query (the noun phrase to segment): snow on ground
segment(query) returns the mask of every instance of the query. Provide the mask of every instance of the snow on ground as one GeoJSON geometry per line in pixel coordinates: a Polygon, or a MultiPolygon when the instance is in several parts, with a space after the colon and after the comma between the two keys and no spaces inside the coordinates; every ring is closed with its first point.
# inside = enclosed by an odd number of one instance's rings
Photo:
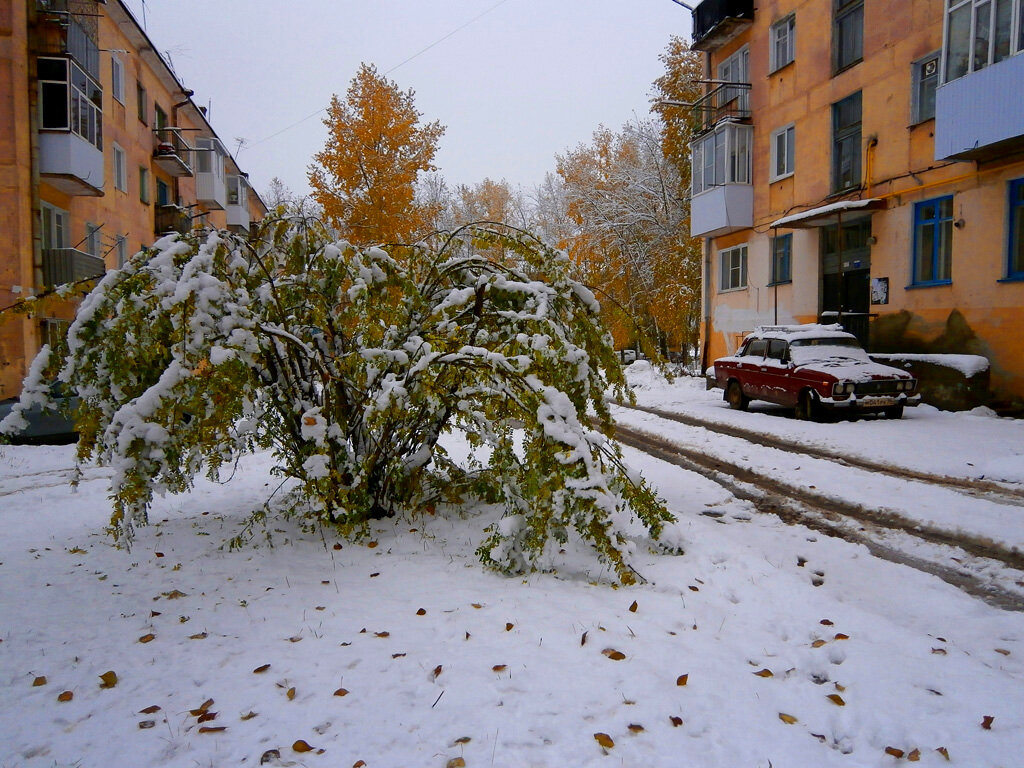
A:
{"type": "MultiPolygon", "coordinates": [[[[875,559],[861,548],[759,515],[711,481],[628,450],[627,456],[657,487],[679,519],[668,536],[685,554],[660,553],[639,535],[636,567],[647,583],[614,590],[605,569],[584,549],[552,552],[548,570],[513,580],[482,570],[473,553],[495,511],[451,512],[383,522],[361,543],[340,542],[277,519],[270,524],[274,547],[259,539],[235,552],[222,547],[274,488],[267,456],[251,457],[226,486],[203,482],[188,496],[160,498],[131,552],[115,549],[103,532],[108,513],[106,472],[89,467],[75,493],[68,487],[71,447],[0,447],[0,685],[0,766],[255,766],[270,749],[281,753],[270,765],[323,766],[477,766],[822,766],[1018,766],[1024,748],[1024,615],[997,610],[924,573],[875,559]],[[116,672],[114,687],[101,688],[101,674],[116,672]],[[298,739],[314,749],[296,753],[298,739]]],[[[900,423],[870,420],[836,425],[802,424],[763,409],[735,415],[699,382],[658,383],[635,381],[643,403],[707,416],[933,471],[968,476],[992,473],[1020,481],[1021,423],[919,408],[900,423]]]]}

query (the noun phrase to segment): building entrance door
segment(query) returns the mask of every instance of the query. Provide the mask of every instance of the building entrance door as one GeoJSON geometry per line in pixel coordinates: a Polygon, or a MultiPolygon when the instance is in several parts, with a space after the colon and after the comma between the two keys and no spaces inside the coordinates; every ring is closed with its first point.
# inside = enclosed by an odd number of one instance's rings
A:
{"type": "Polygon", "coordinates": [[[847,331],[855,335],[863,346],[867,347],[868,339],[870,308],[870,254],[871,218],[867,217],[847,224],[826,226],[821,229],[821,281],[819,321],[829,323],[840,322],[847,331]]]}

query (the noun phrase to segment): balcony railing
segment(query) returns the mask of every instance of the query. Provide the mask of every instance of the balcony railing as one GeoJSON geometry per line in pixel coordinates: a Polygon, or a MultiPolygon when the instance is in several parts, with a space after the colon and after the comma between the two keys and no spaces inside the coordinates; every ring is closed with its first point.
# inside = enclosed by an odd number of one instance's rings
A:
{"type": "Polygon", "coordinates": [[[727,119],[747,122],[751,117],[750,100],[751,83],[718,83],[705,95],[692,104],[690,114],[694,132],[698,135],[711,131],[720,121],[727,119]]]}
{"type": "Polygon", "coordinates": [[[165,172],[174,177],[193,177],[193,148],[185,140],[177,128],[165,128],[153,129],[157,140],[154,150],[154,163],[165,172]]]}
{"type": "Polygon", "coordinates": [[[174,205],[162,205],[155,208],[154,225],[155,234],[159,236],[175,232],[185,235],[192,230],[192,221],[188,210],[174,205]]]}
{"type": "Polygon", "coordinates": [[[59,30],[55,26],[52,33],[44,34],[39,44],[41,53],[70,54],[93,78],[100,79],[99,51],[95,30],[90,30],[87,17],[76,17],[75,13],[69,10],[69,3],[65,0],[39,0],[38,5],[41,12],[50,16],[44,16],[59,25],[59,30]]]}
{"type": "Polygon", "coordinates": [[[737,33],[740,28],[752,22],[754,17],[754,0],[704,0],[693,10],[693,41],[692,48],[696,50],[710,50],[720,45],[737,33]]]}
{"type": "Polygon", "coordinates": [[[104,261],[100,258],[73,248],[58,248],[56,249],[43,249],[42,254],[42,269],[44,286],[49,287],[102,276],[106,270],[104,261]]]}

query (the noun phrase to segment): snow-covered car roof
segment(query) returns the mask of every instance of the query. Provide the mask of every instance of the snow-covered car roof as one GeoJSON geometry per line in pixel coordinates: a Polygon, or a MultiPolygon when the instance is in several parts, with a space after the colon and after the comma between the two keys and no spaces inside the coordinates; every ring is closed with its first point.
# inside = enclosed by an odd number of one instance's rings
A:
{"type": "Polygon", "coordinates": [[[779,338],[791,341],[795,340],[812,338],[819,339],[857,339],[854,335],[845,331],[840,324],[802,324],[800,325],[776,325],[760,326],[746,338],[779,338]]]}

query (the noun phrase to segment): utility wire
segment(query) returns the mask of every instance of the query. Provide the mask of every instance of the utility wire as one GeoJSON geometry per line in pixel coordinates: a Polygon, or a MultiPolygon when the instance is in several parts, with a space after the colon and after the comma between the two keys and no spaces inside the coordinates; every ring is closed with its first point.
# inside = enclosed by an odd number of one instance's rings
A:
{"type": "MultiPolygon", "coordinates": [[[[499,1],[453,30],[384,72],[385,76],[389,75],[401,67],[425,53],[490,13],[509,0],[499,0],[499,1]]],[[[322,107],[295,122],[268,136],[248,144],[240,150],[261,144],[272,139],[325,112],[328,107],[322,107]]]]}

